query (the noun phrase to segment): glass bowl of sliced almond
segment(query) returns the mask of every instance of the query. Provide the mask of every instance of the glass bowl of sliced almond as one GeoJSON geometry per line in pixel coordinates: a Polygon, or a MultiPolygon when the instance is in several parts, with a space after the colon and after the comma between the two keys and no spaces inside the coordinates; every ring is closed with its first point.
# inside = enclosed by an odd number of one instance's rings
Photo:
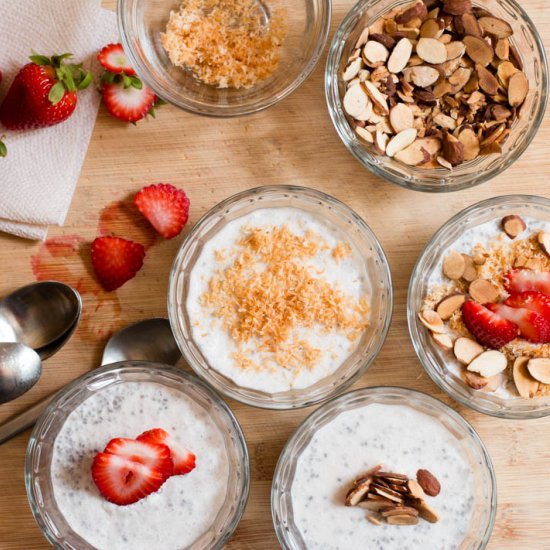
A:
{"type": "Polygon", "coordinates": [[[333,39],[326,66],[325,87],[328,106],[333,123],[341,139],[352,154],[373,173],[393,183],[415,190],[433,192],[451,192],[478,185],[498,175],[518,159],[534,138],[543,119],[548,97],[548,70],[545,50],[535,26],[523,8],[513,0],[490,0],[479,2],[468,0],[417,0],[407,2],[392,0],[365,1],[360,0],[344,19],[333,39]]]}
{"type": "Polygon", "coordinates": [[[550,200],[538,196],[512,195],[486,200],[469,207],[452,218],[436,233],[419,258],[410,281],[407,312],[410,335],[415,350],[425,370],[437,385],[459,402],[480,412],[503,418],[535,418],[550,415],[550,200]]]}

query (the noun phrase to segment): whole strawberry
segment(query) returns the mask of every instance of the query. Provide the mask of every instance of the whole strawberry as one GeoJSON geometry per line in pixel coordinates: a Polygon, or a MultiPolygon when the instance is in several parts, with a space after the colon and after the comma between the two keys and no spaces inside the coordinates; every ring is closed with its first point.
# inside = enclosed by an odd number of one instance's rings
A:
{"type": "Polygon", "coordinates": [[[84,71],[81,65],[66,62],[73,54],[54,55],[50,58],[37,54],[30,56],[31,62],[24,66],[16,76],[4,100],[0,106],[0,122],[9,130],[31,129],[47,127],[61,123],[71,116],[77,106],[77,91],[86,88],[92,81],[91,73],[84,71]]]}

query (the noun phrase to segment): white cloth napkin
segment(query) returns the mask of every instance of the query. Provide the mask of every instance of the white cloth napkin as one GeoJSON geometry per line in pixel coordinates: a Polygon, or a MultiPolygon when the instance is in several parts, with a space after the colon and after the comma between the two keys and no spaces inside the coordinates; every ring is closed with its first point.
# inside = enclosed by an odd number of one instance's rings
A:
{"type": "MultiPolygon", "coordinates": [[[[62,225],[66,217],[94,127],[100,100],[95,86],[91,85],[87,90],[80,92],[76,112],[66,121],[50,128],[28,131],[7,131],[0,125],[0,135],[4,134],[9,156],[0,159],[0,230],[31,239],[45,239],[49,225],[62,225]]],[[[73,53],[75,62],[83,62],[85,68],[98,74],[99,66],[95,58],[99,49],[107,43],[117,41],[116,14],[101,8],[101,0],[0,0],[0,34],[3,38],[0,50],[0,68],[3,78],[0,88],[0,101],[4,97],[17,71],[27,62],[32,50],[45,55],[73,53]]]]}

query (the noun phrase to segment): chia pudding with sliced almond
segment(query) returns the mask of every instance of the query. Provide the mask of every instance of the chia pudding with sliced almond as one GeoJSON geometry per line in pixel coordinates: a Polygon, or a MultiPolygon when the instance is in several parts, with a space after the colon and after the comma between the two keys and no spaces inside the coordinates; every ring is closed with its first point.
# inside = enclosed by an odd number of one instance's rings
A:
{"type": "Polygon", "coordinates": [[[541,220],[511,213],[469,229],[444,252],[441,260],[429,276],[428,292],[418,319],[429,331],[444,357],[446,367],[473,390],[485,392],[505,399],[521,397],[527,399],[550,394],[550,224],[541,220]]]}
{"type": "Polygon", "coordinates": [[[458,548],[467,537],[474,507],[474,488],[470,462],[455,435],[438,419],[406,405],[373,403],[343,412],[317,430],[298,458],[291,493],[294,522],[307,550],[346,550],[353,548],[388,550],[426,549],[449,550],[458,548]],[[379,473],[381,477],[374,477],[370,492],[382,495],[389,512],[366,505],[372,495],[359,495],[355,501],[350,499],[359,478],[362,483],[370,474],[379,473]],[[414,496],[409,495],[395,505],[385,499],[401,493],[399,487],[406,480],[414,485],[414,496]],[[384,478],[388,483],[393,489],[384,488],[384,478]]]}

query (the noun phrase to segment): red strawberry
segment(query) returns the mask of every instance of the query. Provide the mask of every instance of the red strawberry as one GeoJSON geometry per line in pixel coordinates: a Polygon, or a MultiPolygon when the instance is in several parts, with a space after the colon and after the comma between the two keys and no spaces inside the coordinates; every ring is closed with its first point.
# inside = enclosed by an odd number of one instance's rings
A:
{"type": "Polygon", "coordinates": [[[171,239],[179,234],[188,220],[190,202],[185,192],[169,184],[158,184],[145,187],[138,192],[134,198],[133,203],[161,235],[167,239],[171,239]]]}
{"type": "Polygon", "coordinates": [[[96,274],[99,281],[106,290],[111,291],[116,289],[135,276],[137,272],[141,269],[145,255],[144,247],[140,244],[121,238],[110,236],[96,238],[91,245],[91,257],[93,266],[96,274]]]}
{"type": "Polygon", "coordinates": [[[519,330],[521,336],[533,343],[545,343],[550,342],[550,319],[547,319],[542,315],[533,310],[525,308],[514,308],[502,303],[497,304],[489,304],[488,308],[501,317],[518,326],[519,330]]]}
{"type": "Polygon", "coordinates": [[[126,122],[136,122],[142,119],[154,108],[157,98],[153,91],[141,84],[141,81],[135,77],[126,77],[132,82],[116,81],[110,82],[107,80],[103,82],[101,89],[103,100],[110,114],[115,117],[126,122]],[[140,84],[135,84],[136,79],[140,84]]]}
{"type": "Polygon", "coordinates": [[[550,296],[550,272],[537,272],[527,269],[511,269],[506,275],[504,280],[506,289],[511,293],[518,293],[528,291],[536,291],[550,296]]]}
{"type": "Polygon", "coordinates": [[[97,57],[101,65],[109,72],[118,74],[123,73],[129,76],[132,76],[136,74],[134,69],[130,65],[126,55],[121,44],[108,44],[100,51],[97,57]]]}
{"type": "Polygon", "coordinates": [[[536,312],[543,316],[550,321],[550,296],[534,291],[528,291],[526,292],[512,294],[504,301],[505,305],[515,308],[525,308],[536,312]]]}
{"type": "Polygon", "coordinates": [[[515,324],[491,311],[486,307],[478,303],[468,299],[464,304],[462,310],[463,321],[468,329],[475,337],[479,343],[493,349],[499,349],[518,336],[518,328],[515,324]]]}
{"type": "Polygon", "coordinates": [[[41,128],[56,125],[70,117],[77,106],[77,91],[85,88],[92,82],[92,75],[82,69],[81,65],[68,64],[64,61],[71,57],[71,53],[49,58],[39,55],[34,55],[30,58],[32,62],[24,66],[16,76],[4,100],[0,106],[0,121],[10,130],[41,128]]]}
{"type": "Polygon", "coordinates": [[[145,432],[138,436],[137,440],[146,442],[166,445],[170,448],[172,460],[174,465],[174,475],[182,475],[190,472],[196,467],[196,458],[194,454],[181,446],[163,429],[157,428],[145,432]]]}
{"type": "Polygon", "coordinates": [[[170,455],[170,449],[164,445],[122,438],[118,438],[110,441],[104,451],[95,456],[92,466],[92,477],[101,494],[109,501],[119,505],[126,505],[134,503],[152,493],[156,492],[173,473],[173,465],[170,455]]]}

